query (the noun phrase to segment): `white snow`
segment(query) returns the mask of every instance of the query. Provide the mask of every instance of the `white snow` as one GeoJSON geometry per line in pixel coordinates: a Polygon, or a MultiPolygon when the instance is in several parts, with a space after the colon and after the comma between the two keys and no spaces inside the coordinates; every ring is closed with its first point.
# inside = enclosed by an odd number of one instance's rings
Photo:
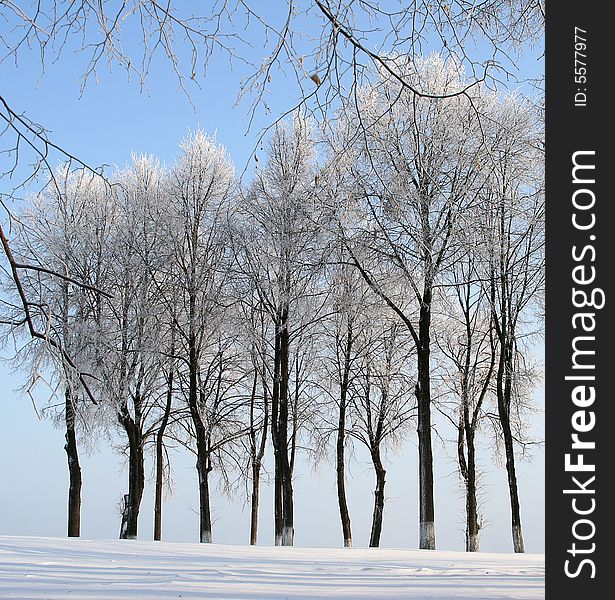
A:
{"type": "Polygon", "coordinates": [[[83,540],[0,536],[0,595],[1,599],[40,600],[95,599],[114,600],[160,599],[255,600],[340,599],[383,600],[464,599],[468,600],[499,599],[544,599],[544,554],[523,555],[392,549],[345,549],[283,548],[149,542],[129,540],[83,540]]]}

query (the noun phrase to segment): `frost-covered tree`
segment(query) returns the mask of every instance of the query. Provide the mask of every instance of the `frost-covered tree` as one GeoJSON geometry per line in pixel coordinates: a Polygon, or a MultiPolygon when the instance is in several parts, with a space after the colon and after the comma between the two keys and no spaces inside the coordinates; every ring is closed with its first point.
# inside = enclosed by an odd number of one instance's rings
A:
{"type": "Polygon", "coordinates": [[[264,166],[258,169],[242,203],[235,234],[240,254],[238,262],[242,275],[251,281],[263,310],[273,327],[273,340],[268,340],[273,363],[271,389],[271,432],[275,464],[274,487],[275,545],[292,545],[294,534],[292,473],[300,413],[300,388],[302,347],[300,340],[323,305],[317,285],[322,255],[319,245],[320,225],[315,208],[315,155],[310,123],[297,114],[291,123],[279,124],[268,142],[264,166]]]}
{"type": "Polygon", "coordinates": [[[372,315],[370,325],[366,325],[361,334],[364,349],[351,390],[351,403],[349,435],[366,447],[370,455],[376,480],[369,546],[379,547],[382,529],[385,501],[386,470],[384,464],[384,452],[401,441],[405,429],[414,415],[415,407],[412,395],[409,371],[411,347],[405,339],[407,332],[395,317],[372,315]]]}
{"type": "Polygon", "coordinates": [[[476,437],[486,417],[485,405],[492,395],[494,370],[498,348],[492,320],[489,297],[481,280],[481,257],[475,253],[476,246],[483,238],[483,233],[469,227],[465,234],[467,252],[457,260],[451,273],[445,297],[442,301],[442,315],[437,321],[436,342],[442,356],[439,370],[443,380],[442,394],[453,399],[449,417],[455,427],[457,435],[456,444],[458,468],[465,496],[465,551],[474,552],[479,550],[479,537],[482,520],[479,511],[478,493],[479,489],[479,472],[476,437]]]}
{"type": "Polygon", "coordinates": [[[352,529],[346,489],[347,469],[349,465],[352,437],[348,434],[351,424],[353,392],[359,372],[359,366],[369,343],[368,337],[364,335],[365,328],[369,328],[375,310],[373,297],[357,269],[350,262],[343,244],[336,238],[334,229],[327,261],[326,284],[329,290],[326,314],[320,322],[318,333],[321,349],[317,364],[320,380],[320,408],[313,424],[317,448],[329,460],[329,447],[333,448],[338,506],[344,547],[352,547],[352,529]]]}
{"type": "MultiPolygon", "coordinates": [[[[162,517],[163,491],[165,480],[165,457],[166,452],[165,437],[171,423],[170,419],[174,416],[173,411],[175,392],[177,364],[176,349],[176,324],[172,313],[170,321],[164,329],[162,339],[165,344],[162,350],[162,362],[167,364],[162,369],[162,374],[164,381],[164,391],[161,395],[162,403],[160,420],[156,423],[155,440],[155,486],[154,509],[154,541],[162,540],[162,517]]],[[[167,463],[167,471],[171,468],[167,463]]]]}
{"type": "Polygon", "coordinates": [[[158,321],[159,312],[154,274],[160,260],[159,247],[161,241],[159,228],[161,203],[164,193],[164,179],[159,165],[153,158],[135,155],[131,165],[118,175],[120,184],[113,195],[115,202],[114,212],[105,216],[113,223],[113,237],[109,240],[103,260],[107,263],[108,279],[105,286],[114,296],[105,303],[99,329],[90,342],[96,346],[102,379],[101,387],[110,421],[115,421],[125,440],[121,447],[128,453],[128,493],[123,496],[120,538],[136,538],[139,512],[145,483],[145,446],[152,434],[161,364],[158,346],[158,321]]]}
{"type": "Polygon", "coordinates": [[[486,268],[484,275],[491,304],[492,318],[499,351],[495,369],[496,392],[499,422],[505,453],[507,476],[511,506],[511,522],[514,552],[524,552],[515,458],[515,442],[524,439],[519,429],[532,387],[530,360],[524,343],[534,331],[534,310],[539,309],[544,286],[544,210],[543,135],[540,122],[534,108],[525,101],[511,96],[492,104],[487,132],[489,147],[485,159],[490,176],[481,195],[482,215],[484,220],[485,242],[481,247],[484,251],[486,268]]]}
{"type": "Polygon", "coordinates": [[[456,235],[461,216],[477,201],[477,191],[484,176],[479,166],[484,144],[478,114],[484,99],[479,87],[466,96],[448,96],[449,91],[464,86],[464,72],[458,63],[433,55],[424,59],[397,58],[397,69],[420,81],[437,95],[418,98],[409,92],[384,68],[376,81],[359,92],[357,102],[346,106],[341,116],[342,132],[334,145],[348,168],[347,196],[353,199],[356,218],[345,224],[340,218],[351,259],[373,291],[405,324],[416,350],[417,371],[415,389],[418,413],[420,548],[435,549],[433,453],[432,446],[431,340],[434,293],[457,252],[456,235]]]}
{"type": "Polygon", "coordinates": [[[269,430],[271,389],[272,376],[270,354],[268,345],[271,338],[271,324],[267,313],[263,308],[255,288],[250,280],[244,279],[245,287],[240,287],[236,290],[241,294],[240,313],[243,326],[243,338],[245,346],[245,354],[250,357],[246,364],[251,383],[247,414],[247,433],[244,439],[247,447],[248,461],[246,481],[250,481],[250,510],[251,514],[250,525],[250,545],[256,545],[258,537],[261,475],[269,430]]]}
{"type": "Polygon", "coordinates": [[[70,172],[61,168],[54,176],[61,185],[34,199],[15,224],[16,239],[14,260],[17,265],[30,264],[21,275],[20,296],[22,301],[27,297],[27,319],[21,318],[18,306],[7,298],[3,302],[6,323],[12,327],[9,331],[19,348],[14,360],[29,372],[28,393],[39,383],[47,382],[51,399],[61,398],[61,402],[45,408],[43,412],[63,424],[68,467],[68,536],[80,536],[81,494],[82,477],[77,440],[85,428],[91,437],[94,414],[93,405],[100,400],[96,383],[99,375],[92,346],[88,342],[105,293],[99,288],[104,278],[102,260],[111,226],[101,218],[100,207],[108,203],[107,190],[100,180],[83,171],[70,172]],[[44,332],[23,345],[25,329],[31,324],[35,332],[44,332]],[[36,257],[32,264],[26,262],[36,257]]]}
{"type": "Polygon", "coordinates": [[[168,269],[168,290],[167,305],[174,303],[177,307],[176,325],[177,353],[183,366],[179,373],[179,386],[190,416],[189,429],[194,441],[200,505],[199,528],[201,542],[212,542],[212,531],[210,500],[210,474],[223,447],[238,436],[239,422],[234,416],[240,405],[234,391],[235,384],[242,376],[236,374],[237,350],[233,337],[232,324],[228,319],[228,304],[231,300],[226,296],[229,274],[230,248],[227,226],[227,217],[235,186],[233,167],[223,147],[199,130],[187,137],[181,145],[180,156],[170,173],[169,193],[170,203],[168,232],[172,267],[168,269]]]}

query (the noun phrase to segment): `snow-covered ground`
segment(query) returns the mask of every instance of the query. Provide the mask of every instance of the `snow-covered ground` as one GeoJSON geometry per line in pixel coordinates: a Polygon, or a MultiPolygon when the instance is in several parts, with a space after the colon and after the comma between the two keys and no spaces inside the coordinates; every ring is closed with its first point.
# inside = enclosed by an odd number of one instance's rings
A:
{"type": "Polygon", "coordinates": [[[427,599],[544,599],[544,555],[476,554],[442,551],[418,551],[398,549],[350,549],[278,548],[98,540],[94,541],[0,536],[0,598],[30,600],[102,599],[106,600],[185,599],[289,600],[302,599],[420,600],[427,599]]]}

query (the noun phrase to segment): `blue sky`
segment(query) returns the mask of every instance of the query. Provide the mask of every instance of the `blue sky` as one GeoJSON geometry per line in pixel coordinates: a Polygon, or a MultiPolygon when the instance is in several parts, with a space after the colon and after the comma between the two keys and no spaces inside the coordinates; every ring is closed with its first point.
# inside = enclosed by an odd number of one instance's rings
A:
{"type": "MultiPolygon", "coordinates": [[[[125,165],[132,151],[152,153],[168,163],[176,157],[178,144],[190,129],[201,127],[225,145],[241,173],[250,160],[259,132],[278,114],[294,104],[296,85],[276,72],[267,100],[271,113],[259,112],[250,132],[246,134],[250,99],[236,105],[239,82],[246,72],[239,64],[231,71],[225,58],[214,59],[201,86],[189,85],[190,99],[179,89],[177,78],[163,61],[155,61],[144,91],[136,80],[128,81],[125,71],[116,65],[109,73],[105,68],[79,93],[84,61],[68,47],[57,62],[49,61],[43,74],[36,54],[23,52],[17,65],[6,61],[0,64],[0,93],[18,110],[50,130],[52,139],[91,165],[125,165]]],[[[15,390],[24,383],[23,373],[10,374],[6,365],[0,367],[4,430],[0,440],[0,476],[3,492],[0,496],[0,534],[63,535],[65,531],[67,474],[62,431],[53,428],[51,422],[38,420],[28,397],[15,390]]],[[[118,503],[127,486],[123,459],[102,436],[83,457],[83,537],[117,537],[119,526],[118,503]]],[[[334,546],[341,544],[333,472],[323,464],[316,470],[305,461],[299,464],[296,480],[296,544],[334,546]]],[[[416,449],[412,438],[399,452],[388,457],[387,498],[382,541],[384,546],[416,547],[417,498],[416,449]]],[[[463,498],[457,482],[452,446],[444,450],[436,441],[436,524],[439,549],[463,549],[463,498]]],[[[198,505],[194,459],[185,452],[176,452],[173,465],[174,494],[166,501],[163,531],[166,540],[196,542],[198,505]]],[[[484,447],[483,464],[487,470],[484,509],[489,523],[481,538],[483,551],[511,551],[506,475],[503,466],[492,467],[491,449],[484,447]]],[[[544,456],[537,448],[534,462],[520,464],[520,484],[526,551],[544,552],[544,456]]],[[[373,479],[368,456],[359,451],[351,469],[349,499],[356,545],[367,545],[372,506],[373,479]]],[[[246,543],[249,532],[249,512],[242,495],[230,500],[217,492],[213,498],[214,542],[246,543]]],[[[265,483],[261,507],[261,542],[272,543],[271,487],[265,483]]],[[[151,538],[153,489],[148,485],[142,507],[140,537],[151,538]]],[[[263,43],[253,39],[254,60],[259,61],[263,43]]],[[[537,415],[535,434],[544,436],[543,418],[537,415]]],[[[531,71],[540,66],[531,58],[525,66],[531,71]]],[[[543,405],[543,390],[536,395],[538,405],[543,405]]],[[[275,14],[275,2],[266,8],[275,14]]]]}

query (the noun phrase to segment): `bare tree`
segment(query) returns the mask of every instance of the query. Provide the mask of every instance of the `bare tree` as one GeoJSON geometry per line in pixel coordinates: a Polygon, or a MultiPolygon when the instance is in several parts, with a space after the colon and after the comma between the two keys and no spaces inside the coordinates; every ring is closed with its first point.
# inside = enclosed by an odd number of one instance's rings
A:
{"type": "Polygon", "coordinates": [[[171,206],[169,236],[174,267],[168,274],[172,281],[170,288],[172,295],[166,302],[178,302],[177,331],[177,352],[186,368],[180,384],[189,411],[196,449],[200,509],[199,528],[201,542],[212,542],[209,478],[216,453],[224,443],[236,435],[231,422],[225,423],[222,417],[229,409],[227,402],[229,393],[227,376],[234,360],[235,350],[224,329],[225,309],[225,286],[228,275],[226,266],[230,246],[224,227],[234,184],[234,171],[224,149],[201,131],[197,131],[182,143],[180,157],[171,174],[170,192],[171,206]],[[228,424],[230,432],[220,434],[228,424]]]}
{"type": "Polygon", "coordinates": [[[358,336],[361,328],[360,311],[362,300],[361,295],[361,281],[355,276],[357,271],[347,264],[341,264],[336,270],[338,275],[334,280],[334,304],[335,314],[332,319],[331,341],[333,345],[333,379],[338,390],[338,395],[336,399],[337,408],[336,439],[335,444],[336,484],[344,547],[352,547],[351,523],[346,494],[346,480],[345,471],[346,467],[347,423],[351,400],[351,388],[355,373],[353,368],[357,355],[358,336]]]}
{"type": "Polygon", "coordinates": [[[351,424],[353,395],[356,391],[356,378],[360,376],[360,365],[370,341],[368,336],[362,334],[369,327],[374,311],[372,295],[357,269],[350,262],[342,241],[336,238],[336,230],[331,233],[333,240],[329,248],[326,281],[329,292],[327,313],[321,321],[318,332],[321,350],[317,365],[320,375],[320,408],[313,426],[315,431],[317,448],[326,455],[329,444],[334,448],[337,496],[344,547],[352,547],[352,530],[346,490],[346,471],[349,461],[348,451],[353,439],[349,434],[351,424]]]}
{"type": "Polygon", "coordinates": [[[376,479],[373,513],[369,546],[379,547],[382,528],[385,503],[386,470],[383,461],[383,452],[400,440],[404,429],[409,423],[414,411],[407,368],[409,358],[408,344],[403,341],[404,334],[403,327],[396,318],[384,318],[372,315],[371,326],[366,326],[362,334],[368,339],[363,344],[365,349],[353,385],[350,435],[364,445],[369,451],[376,479]]]}
{"type": "Polygon", "coordinates": [[[167,357],[168,366],[164,374],[166,389],[164,396],[164,406],[161,418],[157,426],[155,437],[155,493],[154,516],[154,541],[162,540],[162,518],[163,490],[165,478],[165,436],[172,414],[175,378],[177,368],[176,359],[176,319],[172,319],[169,325],[169,333],[167,357]]]}
{"type": "Polygon", "coordinates": [[[297,115],[291,124],[278,125],[269,142],[265,166],[257,171],[242,208],[242,226],[236,234],[242,254],[240,265],[244,275],[252,281],[260,302],[274,329],[273,352],[273,380],[271,390],[271,430],[275,463],[275,544],[292,545],[294,537],[292,475],[299,412],[297,388],[293,399],[293,364],[295,369],[295,385],[299,383],[296,373],[300,366],[300,346],[298,342],[322,304],[315,286],[322,252],[318,247],[319,224],[314,212],[314,151],[309,122],[297,115]]]}
{"type": "Polygon", "coordinates": [[[524,547],[521,524],[519,496],[515,462],[515,442],[522,441],[519,432],[515,433],[515,423],[521,422],[517,414],[523,405],[524,388],[523,379],[527,373],[525,356],[522,350],[523,337],[533,332],[528,327],[532,310],[539,303],[544,284],[544,192],[542,164],[542,132],[534,108],[514,97],[509,97],[494,107],[493,124],[496,131],[490,134],[489,162],[490,178],[482,200],[487,227],[488,270],[486,276],[494,326],[499,349],[495,373],[499,423],[504,444],[511,508],[511,520],[514,552],[524,552],[524,547]]]}
{"type": "Polygon", "coordinates": [[[159,210],[164,183],[160,167],[152,158],[134,156],[132,165],[120,174],[121,187],[114,196],[116,203],[115,213],[107,216],[114,221],[114,234],[107,247],[106,259],[111,274],[108,284],[114,298],[106,303],[100,330],[90,342],[99,346],[99,354],[104,381],[104,392],[108,400],[110,417],[116,420],[125,437],[128,456],[128,492],[123,499],[120,538],[136,538],[139,512],[145,483],[145,446],[152,433],[151,427],[155,418],[157,386],[161,371],[161,362],[157,347],[158,312],[153,274],[159,260],[158,247],[160,243],[156,214],[159,210]]]}
{"type": "MultiPolygon", "coordinates": [[[[264,309],[252,280],[242,275],[245,267],[242,263],[242,251],[235,230],[231,227],[233,252],[240,270],[234,269],[230,294],[239,300],[233,308],[233,320],[244,360],[245,383],[250,385],[246,391],[247,400],[245,408],[246,434],[242,440],[247,458],[243,472],[250,504],[250,545],[257,544],[260,500],[260,486],[269,429],[271,386],[270,354],[271,324],[267,313],[264,309]]],[[[235,220],[237,216],[231,215],[231,221],[235,220]]]]}
{"type": "Polygon", "coordinates": [[[250,447],[250,459],[252,488],[251,495],[251,511],[250,544],[254,546],[257,542],[260,489],[260,479],[268,433],[270,388],[269,384],[270,374],[267,368],[268,355],[262,347],[268,338],[266,330],[265,316],[260,309],[251,319],[255,334],[253,338],[252,349],[250,354],[253,370],[253,381],[250,395],[248,436],[250,447]],[[257,393],[260,388],[261,394],[257,393]]]}
{"type": "Polygon", "coordinates": [[[483,233],[469,228],[466,233],[467,253],[458,259],[451,274],[450,285],[446,290],[450,296],[442,302],[444,316],[438,324],[436,342],[447,363],[443,368],[444,393],[453,396],[454,411],[451,419],[457,431],[457,457],[459,472],[464,487],[466,514],[466,552],[479,552],[479,536],[481,525],[478,502],[478,474],[476,436],[485,417],[484,401],[491,395],[495,363],[498,350],[491,315],[489,297],[481,280],[481,260],[474,252],[476,246],[483,237],[483,233]]]}
{"type": "Polygon", "coordinates": [[[21,291],[15,304],[6,299],[2,302],[8,313],[9,332],[19,344],[27,341],[14,359],[27,362],[31,374],[28,390],[47,379],[52,398],[62,395],[62,403],[44,411],[56,415],[58,408],[65,430],[65,450],[67,454],[69,481],[68,504],[68,536],[80,536],[81,489],[82,479],[78,448],[78,423],[91,425],[88,408],[98,373],[92,351],[87,342],[90,327],[105,294],[96,289],[101,283],[101,244],[109,233],[108,228],[100,227],[100,212],[95,207],[106,192],[99,182],[83,171],[70,173],[64,168],[55,173],[56,180],[62,183],[61,194],[52,189],[36,198],[14,223],[15,248],[18,254],[11,259],[18,268],[33,256],[35,260],[19,277],[21,291]],[[27,342],[29,336],[26,328],[31,326],[44,333],[27,342]],[[75,359],[83,368],[88,367],[88,372],[76,369],[75,359]],[[27,319],[21,313],[24,305],[27,309],[27,319]],[[85,376],[88,380],[87,387],[81,384],[85,376]]]}
{"type": "Polygon", "coordinates": [[[417,376],[415,390],[418,408],[420,506],[420,548],[435,548],[433,455],[431,437],[431,338],[434,292],[456,253],[455,234],[460,216],[476,202],[476,191],[483,176],[479,168],[482,143],[482,135],[476,111],[482,100],[479,87],[470,101],[466,96],[447,97],[447,91],[463,84],[463,73],[459,65],[445,62],[439,55],[411,62],[399,61],[399,68],[421,73],[420,78],[429,82],[429,88],[441,91],[441,98],[418,98],[409,94],[385,71],[380,82],[365,89],[345,112],[342,139],[346,138],[339,149],[349,167],[348,194],[354,200],[357,217],[346,223],[340,218],[351,259],[375,294],[400,318],[407,328],[417,352],[417,376]],[[356,147],[349,158],[349,150],[356,147]]]}

